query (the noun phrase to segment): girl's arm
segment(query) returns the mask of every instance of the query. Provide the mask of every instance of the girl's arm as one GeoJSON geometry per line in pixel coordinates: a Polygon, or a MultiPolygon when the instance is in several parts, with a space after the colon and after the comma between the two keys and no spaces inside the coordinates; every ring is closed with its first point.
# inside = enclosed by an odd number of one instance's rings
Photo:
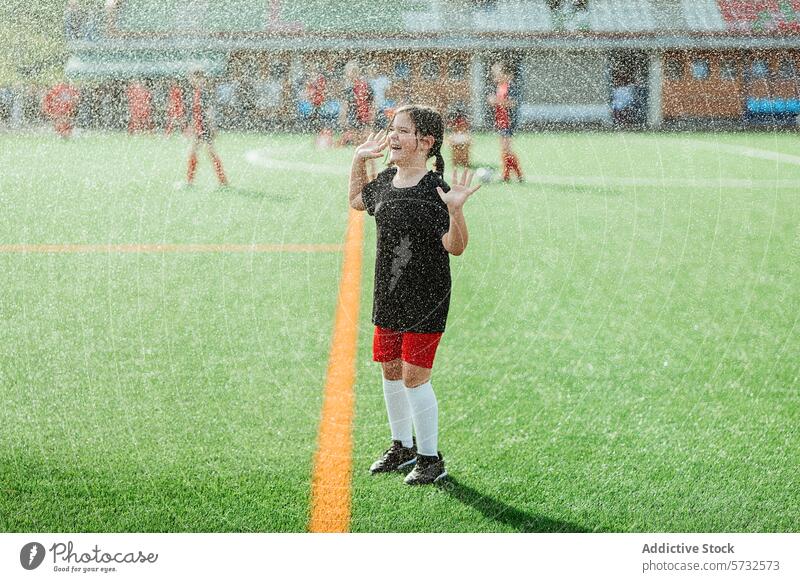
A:
{"type": "Polygon", "coordinates": [[[371,134],[364,143],[359,146],[355,151],[351,167],[349,186],[349,201],[350,207],[356,210],[362,211],[366,209],[362,199],[361,193],[364,187],[369,181],[367,166],[368,161],[382,156],[382,151],[388,146],[388,139],[385,131],[381,131],[377,135],[371,134]]]}
{"type": "Polygon", "coordinates": [[[442,191],[441,187],[437,187],[440,198],[447,204],[450,222],[449,231],[442,236],[442,243],[445,249],[450,253],[457,256],[463,254],[468,242],[468,231],[463,212],[464,203],[472,194],[480,188],[480,184],[470,189],[470,185],[472,180],[472,172],[465,169],[460,179],[454,169],[451,189],[447,192],[442,191]]]}
{"type": "Polygon", "coordinates": [[[445,249],[451,254],[458,256],[464,252],[468,242],[468,232],[462,208],[454,209],[448,208],[450,223],[449,230],[442,238],[442,243],[445,249]]]}

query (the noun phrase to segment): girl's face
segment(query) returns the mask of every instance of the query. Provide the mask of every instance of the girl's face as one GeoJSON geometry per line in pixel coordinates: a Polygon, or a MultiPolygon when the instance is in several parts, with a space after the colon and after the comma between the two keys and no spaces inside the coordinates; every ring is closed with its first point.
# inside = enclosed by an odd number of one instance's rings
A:
{"type": "Polygon", "coordinates": [[[427,152],[431,145],[432,138],[428,136],[424,138],[419,136],[410,115],[405,112],[400,112],[394,118],[389,128],[389,161],[399,166],[424,166],[427,159],[427,152]]]}

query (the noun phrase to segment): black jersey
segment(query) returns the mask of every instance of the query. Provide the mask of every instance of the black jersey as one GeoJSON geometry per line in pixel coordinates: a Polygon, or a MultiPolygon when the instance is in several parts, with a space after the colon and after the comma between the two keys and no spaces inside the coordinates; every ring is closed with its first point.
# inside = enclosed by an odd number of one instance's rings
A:
{"type": "Polygon", "coordinates": [[[436,188],[441,187],[445,192],[450,189],[437,172],[428,172],[417,185],[407,188],[395,188],[392,183],[397,168],[388,168],[363,188],[362,197],[367,212],[375,217],[377,230],[377,245],[372,322],[377,326],[403,332],[432,333],[444,331],[449,308],[451,282],[449,255],[442,243],[442,237],[449,229],[449,213],[436,188]]]}

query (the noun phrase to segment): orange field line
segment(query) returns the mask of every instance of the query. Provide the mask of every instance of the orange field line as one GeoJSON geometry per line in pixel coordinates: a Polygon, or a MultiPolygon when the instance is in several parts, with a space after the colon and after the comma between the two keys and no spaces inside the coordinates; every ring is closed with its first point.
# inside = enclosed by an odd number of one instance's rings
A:
{"type": "Polygon", "coordinates": [[[359,311],[363,229],[363,214],[350,209],[344,252],[342,272],[324,395],[312,483],[311,516],[309,526],[310,532],[345,532],[349,530],[352,462],[352,423],[354,411],[354,386],[359,311]]]}
{"type": "Polygon", "coordinates": [[[186,244],[156,243],[154,244],[92,244],[88,245],[76,244],[10,244],[0,245],[0,253],[210,253],[223,252],[246,253],[279,252],[340,252],[343,248],[341,244],[186,244]]]}

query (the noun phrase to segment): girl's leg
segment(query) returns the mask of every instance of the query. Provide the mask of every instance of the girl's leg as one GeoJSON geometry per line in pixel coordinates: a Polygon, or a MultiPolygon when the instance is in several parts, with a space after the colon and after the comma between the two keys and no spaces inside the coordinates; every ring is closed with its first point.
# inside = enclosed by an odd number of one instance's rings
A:
{"type": "Polygon", "coordinates": [[[373,474],[398,470],[416,462],[416,452],[413,448],[412,418],[402,378],[401,347],[401,333],[377,327],[373,338],[373,360],[381,362],[383,371],[383,390],[393,443],[371,466],[369,471],[373,474]]]}
{"type": "Polygon", "coordinates": [[[511,141],[511,137],[508,137],[508,150],[512,169],[516,174],[518,179],[521,181],[523,178],[518,158],[512,149],[511,141]]]}
{"type": "Polygon", "coordinates": [[[189,151],[189,155],[187,171],[187,182],[190,186],[193,182],[196,171],[197,165],[197,140],[196,138],[192,140],[189,151]]]}
{"type": "Polygon", "coordinates": [[[214,168],[220,184],[224,186],[227,185],[227,181],[222,165],[221,160],[215,151],[212,142],[208,141],[206,145],[207,145],[207,150],[214,166],[214,168]]]}
{"type": "Polygon", "coordinates": [[[509,136],[501,136],[501,153],[503,160],[503,180],[509,180],[511,172],[515,173],[518,179],[522,181],[523,177],[517,156],[512,150],[511,137],[509,136]]]}
{"type": "Polygon", "coordinates": [[[381,362],[383,377],[386,379],[392,381],[403,380],[403,364],[401,358],[396,359],[388,362],[381,362]]]}
{"type": "Polygon", "coordinates": [[[409,448],[413,446],[412,427],[412,417],[402,377],[402,362],[399,358],[388,362],[382,362],[383,378],[383,386],[384,398],[393,441],[400,441],[404,447],[409,448]]]}
{"type": "Polygon", "coordinates": [[[501,135],[500,140],[500,146],[502,166],[502,180],[507,182],[510,178],[511,167],[510,154],[510,148],[509,137],[501,135]]]}
{"type": "Polygon", "coordinates": [[[402,361],[402,367],[401,371],[403,380],[406,386],[411,389],[430,381],[433,369],[421,367],[404,361],[402,361]]]}
{"type": "Polygon", "coordinates": [[[431,384],[431,369],[414,365],[403,361],[403,380],[417,439],[417,454],[428,456],[438,456],[438,403],[431,384]]]}

